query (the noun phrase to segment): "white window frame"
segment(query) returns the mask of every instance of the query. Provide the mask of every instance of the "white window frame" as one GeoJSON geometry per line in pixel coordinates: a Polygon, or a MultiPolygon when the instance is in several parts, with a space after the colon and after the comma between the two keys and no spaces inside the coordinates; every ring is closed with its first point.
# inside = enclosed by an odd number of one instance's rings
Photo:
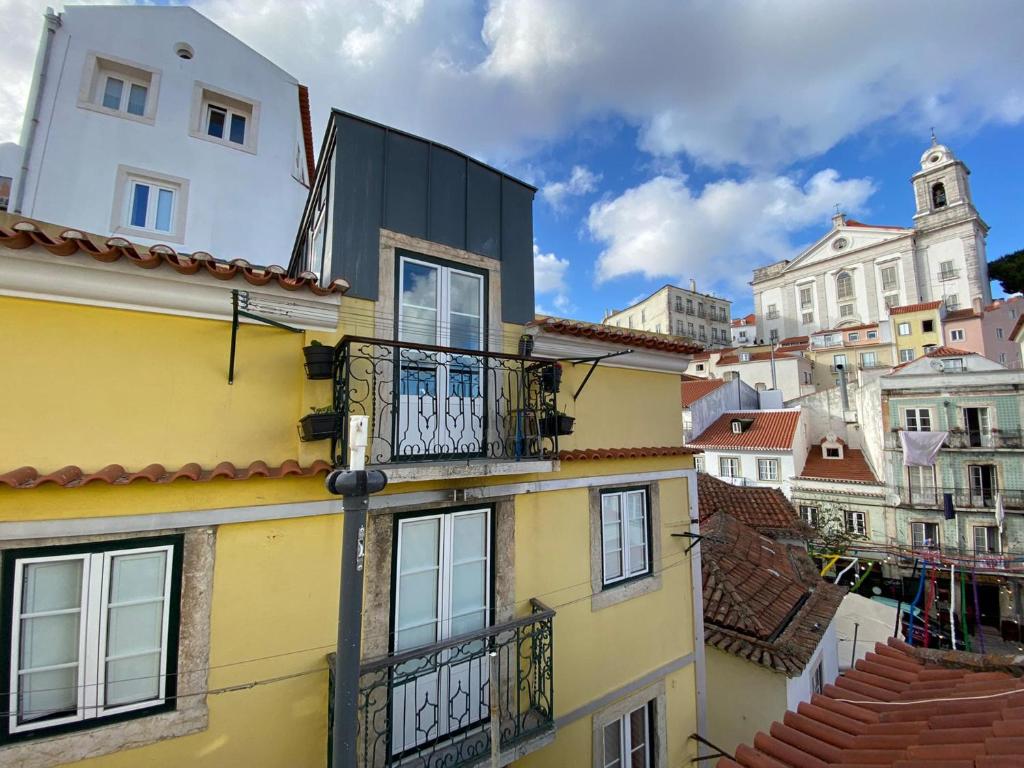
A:
{"type": "Polygon", "coordinates": [[[8,555],[15,558],[13,585],[24,584],[24,567],[28,564],[77,560],[82,562],[82,590],[79,626],[78,691],[76,713],[67,716],[20,723],[18,714],[21,611],[23,596],[21,589],[13,587],[10,644],[10,691],[8,699],[8,732],[13,735],[43,730],[67,724],[95,720],[101,722],[105,717],[138,710],[160,707],[167,702],[167,691],[170,615],[177,545],[168,543],[152,546],[117,548],[102,551],[18,557],[16,550],[8,555]],[[166,554],[164,581],[159,692],[156,697],[144,701],[107,707],[105,703],[106,639],[109,599],[109,584],[111,564],[115,558],[162,551],[166,554]]]}
{"type": "Polygon", "coordinates": [[[800,307],[802,309],[813,308],[814,304],[813,288],[813,284],[804,285],[798,286],[798,292],[800,307]],[[806,301],[805,298],[805,291],[806,293],[806,301]]]}
{"type": "Polygon", "coordinates": [[[813,528],[817,528],[819,517],[819,508],[815,505],[800,505],[800,517],[805,523],[813,528]]]}
{"type": "Polygon", "coordinates": [[[927,407],[913,407],[904,409],[904,426],[905,431],[911,431],[928,432],[932,431],[932,416],[931,409],[927,407]]]}
{"type": "Polygon", "coordinates": [[[972,535],[974,550],[976,556],[991,556],[1000,552],[1000,544],[997,526],[975,525],[973,528],[972,535]],[[985,541],[985,547],[982,551],[978,547],[979,532],[983,532],[985,541]]]}
{"type": "Polygon", "coordinates": [[[633,714],[642,711],[644,719],[644,728],[643,761],[639,768],[652,768],[654,764],[654,754],[652,750],[653,730],[651,720],[651,702],[647,702],[602,727],[602,747],[606,744],[604,737],[610,727],[618,730],[620,751],[619,755],[610,756],[602,749],[602,768],[626,768],[634,765],[633,754],[634,748],[631,741],[632,732],[630,720],[633,714]]]}
{"type": "Polygon", "coordinates": [[[812,672],[811,679],[811,690],[812,694],[820,694],[823,692],[824,682],[823,661],[819,660],[819,661],[812,672]]]}
{"type": "Polygon", "coordinates": [[[943,360],[943,371],[954,372],[962,372],[966,370],[966,367],[964,358],[947,358],[943,360]]]}
{"type": "Polygon", "coordinates": [[[941,546],[941,526],[937,522],[929,521],[910,521],[911,533],[911,544],[912,548],[918,548],[939,549],[941,546]],[[933,540],[929,540],[926,534],[929,530],[928,526],[933,526],[936,535],[933,540]],[[920,530],[920,536],[915,535],[920,530]]]}
{"type": "Polygon", "coordinates": [[[858,535],[866,535],[867,531],[867,513],[859,510],[847,510],[845,513],[845,525],[847,533],[858,535]]]}
{"type": "Polygon", "coordinates": [[[897,292],[899,287],[899,277],[898,268],[894,265],[881,267],[879,273],[883,293],[890,293],[897,292]],[[888,272],[891,272],[891,280],[886,280],[888,272]]]}
{"type": "Polygon", "coordinates": [[[840,317],[852,317],[854,314],[854,307],[853,303],[844,303],[839,306],[840,312],[840,317]]]}
{"type": "Polygon", "coordinates": [[[963,341],[965,337],[965,333],[964,329],[958,329],[951,329],[950,334],[950,341],[963,341]]]}
{"type": "Polygon", "coordinates": [[[739,457],[731,456],[721,456],[719,459],[719,467],[720,477],[736,478],[741,476],[741,463],[739,457]],[[730,472],[726,473],[726,466],[730,466],[730,472]],[[734,466],[735,472],[731,471],[734,466]]]}
{"type": "Polygon", "coordinates": [[[77,103],[80,108],[123,119],[150,125],[155,123],[161,76],[160,70],[132,61],[96,51],[87,51],[77,103]],[[103,95],[108,77],[114,77],[124,82],[119,109],[113,109],[103,105],[103,95]],[[147,88],[145,108],[142,115],[136,115],[127,111],[130,88],[133,83],[147,88]]]}
{"type": "Polygon", "coordinates": [[[869,330],[866,334],[866,338],[870,340],[877,339],[878,333],[876,330],[869,330]]]}
{"type": "Polygon", "coordinates": [[[847,271],[841,271],[836,275],[835,282],[837,299],[841,301],[854,299],[856,295],[853,274],[847,271]]]}
{"type": "Polygon", "coordinates": [[[912,324],[909,322],[900,322],[897,327],[897,334],[900,336],[906,336],[911,335],[912,331],[912,324]]]}
{"type": "Polygon", "coordinates": [[[193,87],[191,114],[189,133],[191,137],[254,154],[257,153],[261,108],[258,100],[242,95],[196,80],[193,87]],[[208,128],[210,107],[225,110],[224,136],[220,137],[209,135],[208,128]],[[242,116],[246,119],[245,142],[241,144],[229,140],[232,114],[242,116]]]}
{"type": "MultiPolygon", "coordinates": [[[[120,164],[117,168],[115,195],[111,221],[111,232],[164,242],[184,243],[185,238],[189,185],[187,179],[120,164]],[[151,188],[171,190],[174,194],[171,218],[171,231],[166,231],[134,226],[130,223],[131,209],[134,197],[134,189],[137,184],[147,185],[151,188]]],[[[151,194],[149,207],[155,222],[156,208],[156,195],[151,194]]],[[[151,220],[147,214],[147,224],[151,220]]]]}
{"type": "Polygon", "coordinates": [[[944,300],[945,308],[948,311],[955,311],[959,309],[959,299],[958,294],[951,294],[946,296],[944,300]]]}
{"type": "Polygon", "coordinates": [[[813,324],[814,320],[814,312],[804,312],[801,316],[801,320],[802,324],[807,325],[813,324]]]}
{"type": "Polygon", "coordinates": [[[650,575],[652,571],[652,531],[650,499],[646,488],[629,488],[618,490],[604,490],[600,492],[601,512],[601,563],[602,585],[606,588],[630,580],[650,575]],[[606,501],[616,497],[619,501],[619,535],[620,549],[619,554],[620,576],[609,578],[605,572],[606,555],[604,532],[606,526],[610,525],[606,514],[607,510],[606,501]],[[644,522],[643,559],[643,567],[638,567],[632,562],[628,537],[628,521],[626,517],[626,498],[640,496],[644,522]]]}
{"type": "Polygon", "coordinates": [[[758,457],[757,462],[758,481],[767,482],[778,482],[779,478],[779,459],[775,458],[762,458],[758,457]]]}
{"type": "Polygon", "coordinates": [[[862,368],[872,368],[877,366],[878,364],[877,352],[873,351],[860,353],[860,363],[862,368]]]}
{"type": "Polygon", "coordinates": [[[906,362],[911,362],[915,359],[914,354],[914,348],[907,348],[905,349],[899,349],[899,362],[903,363],[906,362]]]}
{"type": "Polygon", "coordinates": [[[700,472],[705,472],[705,458],[704,454],[698,454],[694,456],[694,465],[695,471],[700,472]]]}

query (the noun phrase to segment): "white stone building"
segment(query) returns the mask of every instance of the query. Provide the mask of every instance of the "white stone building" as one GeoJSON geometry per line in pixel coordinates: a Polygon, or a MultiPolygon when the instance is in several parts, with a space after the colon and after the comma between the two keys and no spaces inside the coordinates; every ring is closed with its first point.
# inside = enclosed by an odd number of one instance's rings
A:
{"type": "Polygon", "coordinates": [[[883,321],[888,307],[942,299],[949,310],[970,306],[976,296],[987,306],[991,300],[985,249],[987,226],[974,207],[968,182],[969,169],[947,147],[933,141],[920,160],[921,169],[911,178],[916,208],[912,227],[874,226],[847,219],[842,213],[833,217],[833,229],[797,257],[754,270],[752,281],[758,338],[773,340],[813,333],[820,330],[883,321]]]}
{"type": "Polygon", "coordinates": [[[20,144],[23,150],[9,205],[12,214],[53,222],[101,235],[119,235],[145,245],[164,243],[181,252],[206,251],[221,259],[243,258],[255,264],[286,263],[307,194],[313,159],[307,95],[296,79],[189,7],[68,6],[62,14],[46,13],[20,144]]]}
{"type": "Polygon", "coordinates": [[[613,310],[607,313],[603,323],[621,328],[634,329],[679,336],[710,346],[728,346],[731,342],[731,301],[713,294],[698,292],[695,280],[691,280],[689,290],[672,285],[665,285],[646,298],[622,310],[613,310]]]}

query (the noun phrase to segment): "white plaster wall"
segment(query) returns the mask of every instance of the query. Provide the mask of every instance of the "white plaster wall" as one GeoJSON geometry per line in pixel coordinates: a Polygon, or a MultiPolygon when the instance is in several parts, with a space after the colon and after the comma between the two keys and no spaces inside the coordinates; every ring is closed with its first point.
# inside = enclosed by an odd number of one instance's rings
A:
{"type": "Polygon", "coordinates": [[[825,632],[809,663],[805,667],[801,675],[787,680],[787,709],[795,711],[799,703],[809,701],[811,697],[813,672],[819,662],[822,662],[823,684],[832,684],[839,675],[838,652],[837,623],[834,617],[825,632]]]}
{"type": "MultiPolygon", "coordinates": [[[[118,164],[189,179],[188,204],[184,243],[172,244],[179,251],[205,250],[220,258],[244,258],[256,264],[287,264],[307,188],[292,176],[296,152],[302,145],[297,80],[190,8],[68,6],[54,38],[46,87],[41,95],[41,115],[25,187],[23,215],[102,234],[110,234],[118,164]],[[88,52],[114,56],[159,70],[161,76],[154,124],[147,124],[78,107],[78,99],[88,52]],[[259,102],[258,142],[255,154],[190,136],[193,94],[196,80],[259,102]],[[189,43],[196,53],[190,61],[179,58],[173,49],[178,41],[189,43]]],[[[146,245],[160,241],[131,237],[146,245]]]]}
{"type": "Polygon", "coordinates": [[[719,460],[724,456],[739,458],[740,462],[740,478],[735,484],[777,488],[783,491],[788,497],[790,493],[790,479],[796,475],[793,452],[747,452],[723,450],[705,450],[705,472],[713,476],[732,482],[729,478],[721,478],[719,460]],[[758,458],[765,459],[779,459],[779,482],[758,481],[757,462],[758,458]]]}
{"type": "MultiPolygon", "coordinates": [[[[757,393],[745,383],[739,380],[732,380],[719,387],[691,405],[689,415],[694,438],[698,436],[709,426],[726,411],[735,410],[758,410],[757,393]]],[[[684,427],[686,418],[684,415],[684,427]]]]}
{"type": "Polygon", "coordinates": [[[960,236],[956,236],[929,243],[923,250],[925,255],[923,266],[927,273],[922,278],[925,300],[944,300],[946,296],[954,294],[958,296],[960,308],[968,308],[971,304],[971,298],[964,244],[960,236]],[[959,273],[956,280],[938,281],[942,261],[953,261],[953,266],[959,273]]]}

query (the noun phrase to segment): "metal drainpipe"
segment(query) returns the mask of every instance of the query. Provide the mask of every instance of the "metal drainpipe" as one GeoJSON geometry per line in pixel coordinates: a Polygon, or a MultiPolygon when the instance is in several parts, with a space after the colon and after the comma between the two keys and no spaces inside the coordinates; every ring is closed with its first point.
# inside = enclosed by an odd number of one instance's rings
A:
{"type": "Polygon", "coordinates": [[[841,399],[845,419],[845,413],[850,410],[849,405],[848,392],[844,365],[837,365],[836,367],[838,375],[841,399]]]}
{"type": "Polygon", "coordinates": [[[13,213],[20,214],[22,210],[31,154],[33,150],[41,106],[41,98],[46,82],[48,72],[52,42],[57,29],[61,24],[59,16],[54,12],[52,7],[48,7],[44,16],[45,22],[35,65],[35,75],[30,92],[26,114],[30,116],[24,126],[22,140],[23,150],[21,170],[16,189],[13,213]]]}

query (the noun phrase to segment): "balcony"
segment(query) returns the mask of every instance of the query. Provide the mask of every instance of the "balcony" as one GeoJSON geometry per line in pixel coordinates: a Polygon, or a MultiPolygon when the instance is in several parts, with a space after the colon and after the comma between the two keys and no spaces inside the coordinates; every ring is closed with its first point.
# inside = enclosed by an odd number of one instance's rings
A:
{"type": "Polygon", "coordinates": [[[901,506],[907,506],[943,509],[945,494],[951,494],[954,510],[995,510],[996,495],[1002,495],[1004,510],[1024,510],[1024,490],[1016,489],[973,488],[955,487],[951,488],[937,487],[926,487],[900,486],[895,489],[899,494],[901,506]]]}
{"type": "MultiPolygon", "coordinates": [[[[950,431],[942,448],[960,450],[966,449],[1003,450],[1024,449],[1024,429],[993,429],[988,431],[982,430],[960,430],[950,431]]],[[[902,450],[898,428],[886,434],[885,447],[891,450],[902,450]]]]}
{"type": "MultiPolygon", "coordinates": [[[[484,764],[491,756],[493,725],[499,733],[501,764],[515,760],[549,743],[554,738],[553,673],[553,610],[533,598],[530,615],[452,639],[364,663],[360,668],[358,757],[354,768],[451,768],[484,764]],[[491,724],[492,707],[496,707],[499,723],[491,724]]],[[[334,674],[332,666],[329,697],[333,701],[334,674]]]]}
{"type": "Polygon", "coordinates": [[[938,280],[943,281],[956,280],[959,276],[959,270],[955,269],[946,269],[948,270],[943,270],[938,273],[938,280]]]}
{"type": "Polygon", "coordinates": [[[555,459],[558,451],[558,433],[566,434],[564,419],[557,418],[557,396],[553,380],[560,371],[552,362],[516,355],[358,337],[344,337],[335,348],[333,410],[341,416],[340,431],[332,440],[332,455],[339,466],[348,464],[349,416],[362,415],[369,417],[366,463],[372,465],[424,462],[513,462],[555,459]]]}

